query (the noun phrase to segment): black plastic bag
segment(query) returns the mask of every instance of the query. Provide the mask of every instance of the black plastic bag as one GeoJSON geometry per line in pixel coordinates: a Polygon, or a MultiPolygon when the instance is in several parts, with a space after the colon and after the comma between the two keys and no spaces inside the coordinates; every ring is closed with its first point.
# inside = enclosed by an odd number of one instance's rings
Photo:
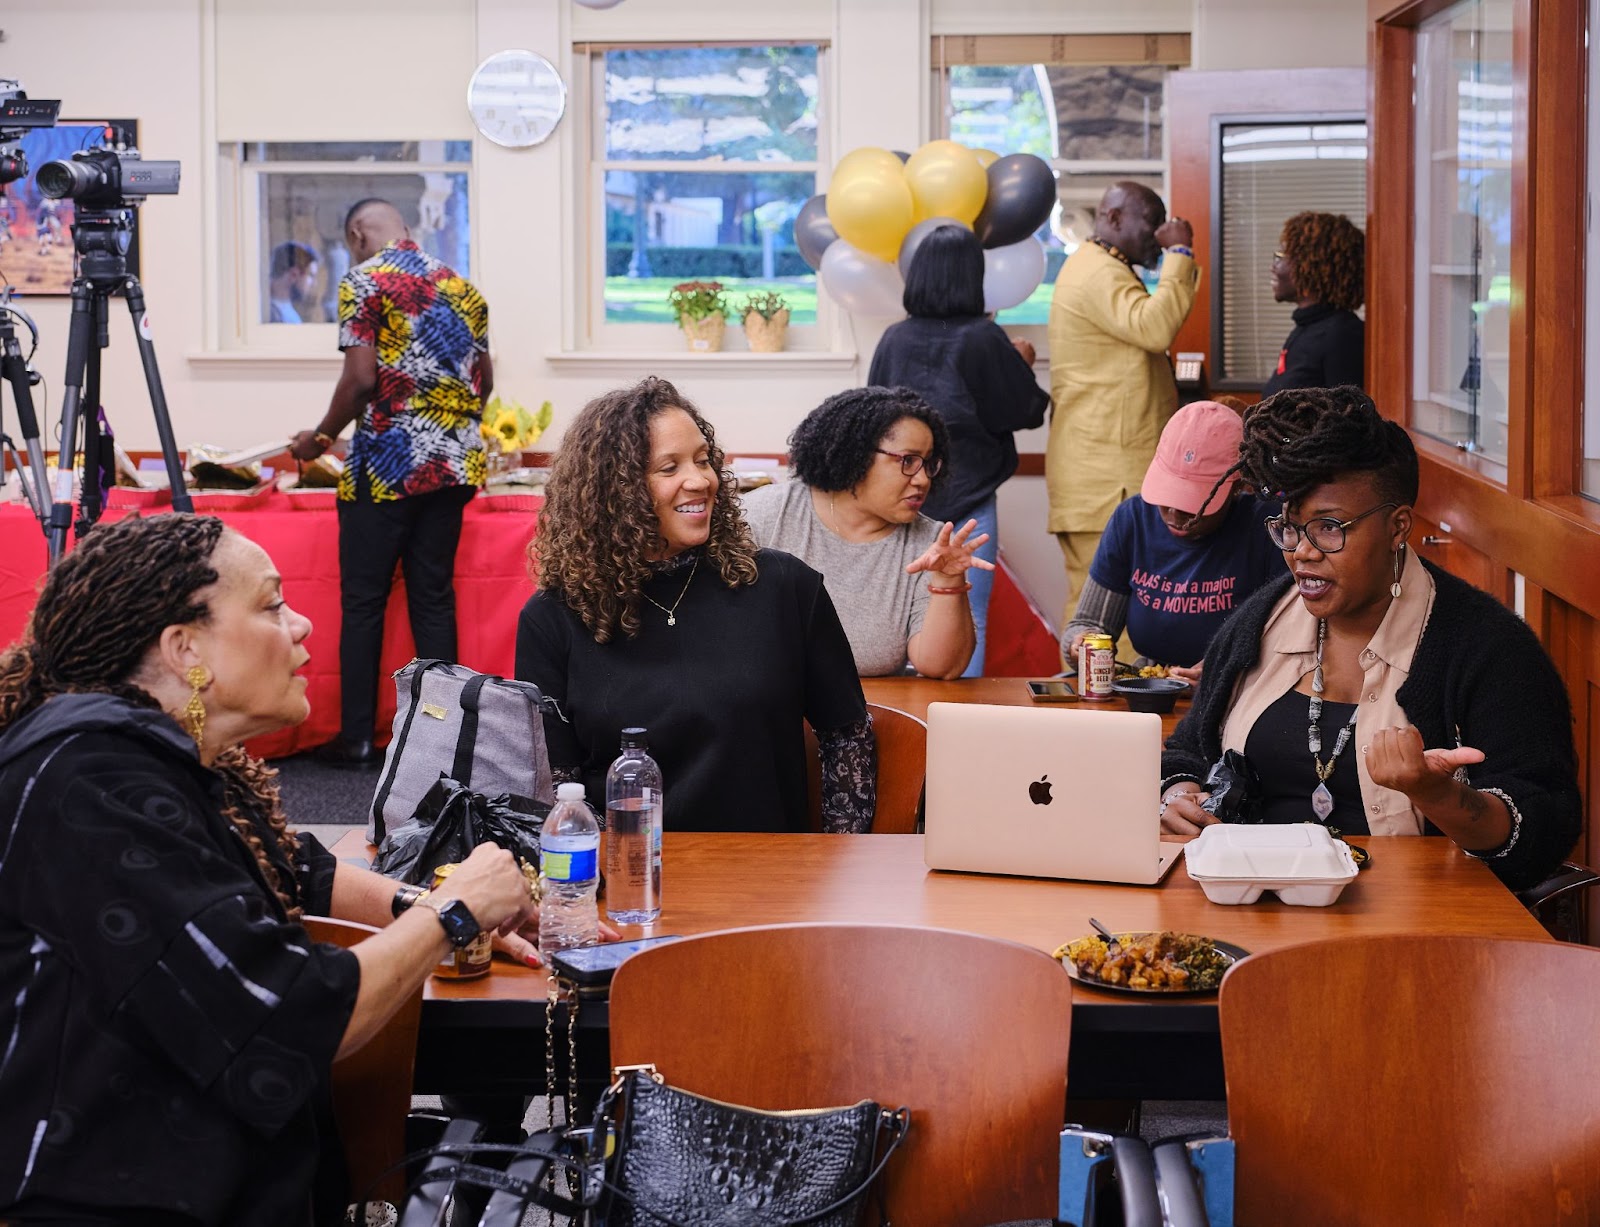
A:
{"type": "Polygon", "coordinates": [[[404,882],[430,887],[438,865],[462,862],[479,843],[490,842],[508,850],[536,871],[539,863],[539,832],[550,807],[529,798],[507,794],[485,798],[443,773],[409,818],[388,831],[372,866],[377,872],[404,882]]]}
{"type": "Polygon", "coordinates": [[[1259,813],[1260,785],[1255,770],[1242,753],[1226,749],[1222,756],[1211,768],[1203,786],[1210,795],[1201,805],[1202,809],[1215,815],[1223,822],[1242,823],[1253,823],[1261,821],[1259,813]]]}

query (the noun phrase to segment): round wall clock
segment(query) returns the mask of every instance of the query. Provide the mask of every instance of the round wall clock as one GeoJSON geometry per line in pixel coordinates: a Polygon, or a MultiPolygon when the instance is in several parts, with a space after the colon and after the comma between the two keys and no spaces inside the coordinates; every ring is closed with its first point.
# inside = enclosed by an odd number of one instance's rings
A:
{"type": "Polygon", "coordinates": [[[492,54],[479,65],[470,81],[467,94],[468,108],[479,131],[488,139],[507,148],[539,145],[551,135],[565,112],[566,87],[556,67],[543,57],[528,50],[512,49],[492,54]]]}

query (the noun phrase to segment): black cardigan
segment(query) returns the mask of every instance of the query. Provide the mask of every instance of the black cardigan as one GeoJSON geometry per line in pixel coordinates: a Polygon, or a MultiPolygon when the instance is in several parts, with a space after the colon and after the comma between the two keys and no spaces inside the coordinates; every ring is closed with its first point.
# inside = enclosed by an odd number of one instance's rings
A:
{"type": "MultiPolygon", "coordinates": [[[[1473,788],[1503,790],[1523,817],[1520,833],[1509,853],[1486,861],[1511,889],[1524,889],[1548,876],[1572,847],[1582,827],[1569,697],[1552,662],[1527,624],[1489,595],[1425,562],[1436,586],[1436,598],[1397,701],[1429,747],[1471,746],[1484,752],[1486,760],[1467,769],[1473,788]]],[[[1207,650],[1202,681],[1195,703],[1168,740],[1162,758],[1163,779],[1187,775],[1200,780],[1222,753],[1221,732],[1239,680],[1259,659],[1262,632],[1272,609],[1293,583],[1291,574],[1263,587],[1226,622],[1207,650]]]]}
{"type": "Polygon", "coordinates": [[[1353,312],[1316,303],[1295,309],[1292,316],[1295,326],[1286,340],[1279,359],[1280,370],[1271,375],[1261,390],[1263,398],[1285,388],[1330,388],[1345,385],[1364,386],[1364,323],[1353,312]]]}

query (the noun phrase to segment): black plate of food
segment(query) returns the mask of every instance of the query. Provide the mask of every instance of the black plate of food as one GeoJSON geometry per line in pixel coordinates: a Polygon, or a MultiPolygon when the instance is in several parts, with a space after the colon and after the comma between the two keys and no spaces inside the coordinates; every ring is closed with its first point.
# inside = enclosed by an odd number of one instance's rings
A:
{"type": "Polygon", "coordinates": [[[1074,980],[1096,989],[1142,996],[1194,996],[1215,993],[1226,971],[1250,952],[1235,944],[1198,935],[1166,931],[1117,933],[1115,946],[1094,933],[1059,946],[1054,954],[1074,980]]]}

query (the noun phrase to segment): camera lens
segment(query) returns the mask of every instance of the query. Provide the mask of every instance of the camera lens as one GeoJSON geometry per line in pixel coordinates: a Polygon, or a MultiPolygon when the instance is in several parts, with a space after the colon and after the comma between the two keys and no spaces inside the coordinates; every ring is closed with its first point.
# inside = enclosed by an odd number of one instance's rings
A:
{"type": "Polygon", "coordinates": [[[36,175],[36,182],[39,189],[45,196],[55,198],[79,197],[100,184],[104,178],[96,169],[81,161],[56,160],[43,164],[36,175]]]}
{"type": "Polygon", "coordinates": [[[20,151],[14,154],[0,154],[0,185],[26,178],[28,171],[28,166],[26,155],[20,151]]]}

